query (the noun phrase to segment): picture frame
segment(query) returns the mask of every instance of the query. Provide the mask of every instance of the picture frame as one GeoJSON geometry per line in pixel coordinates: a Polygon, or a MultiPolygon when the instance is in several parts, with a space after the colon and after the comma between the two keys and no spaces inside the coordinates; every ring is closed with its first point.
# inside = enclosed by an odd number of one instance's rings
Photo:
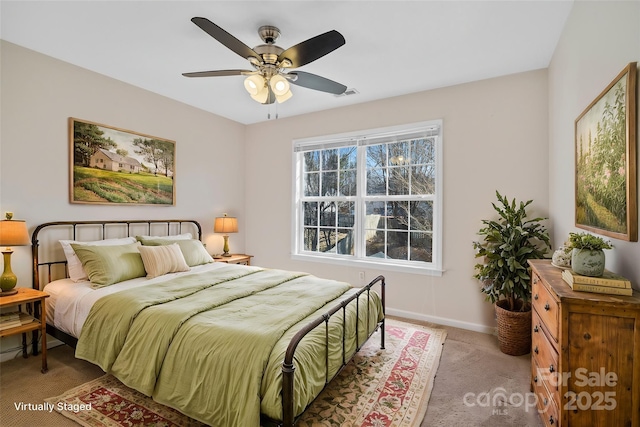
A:
{"type": "Polygon", "coordinates": [[[617,239],[629,241],[638,241],[637,193],[637,121],[636,106],[637,64],[633,62],[628,64],[600,94],[580,115],[575,121],[575,223],[576,227],[617,239]]]}
{"type": "Polygon", "coordinates": [[[175,141],[170,140],[76,118],[69,117],[70,203],[106,205],[133,205],[174,206],[176,201],[175,172],[176,156],[175,141]]]}

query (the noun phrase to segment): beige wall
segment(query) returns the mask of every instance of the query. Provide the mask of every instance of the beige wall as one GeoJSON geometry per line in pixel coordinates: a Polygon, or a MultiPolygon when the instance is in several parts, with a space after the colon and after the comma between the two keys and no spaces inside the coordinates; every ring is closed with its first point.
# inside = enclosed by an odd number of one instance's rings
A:
{"type": "MultiPolygon", "coordinates": [[[[640,62],[640,1],[626,1],[586,2],[580,1],[575,3],[549,67],[549,192],[550,210],[554,223],[554,239],[556,245],[561,244],[571,231],[584,231],[575,227],[574,204],[574,121],[582,112],[607,86],[629,62],[640,62]]],[[[606,252],[607,268],[629,277],[637,289],[640,289],[640,269],[637,264],[640,259],[640,243],[612,239],[615,248],[606,252]]]]}
{"type": "MultiPolygon", "coordinates": [[[[210,252],[222,252],[222,237],[212,233],[214,217],[226,212],[244,221],[244,140],[245,126],[155,94],[26,49],[2,40],[1,45],[1,79],[0,212],[13,211],[16,218],[25,219],[31,231],[39,223],[58,220],[176,218],[188,218],[200,221],[210,252]],[[171,207],[87,205],[69,204],[69,164],[68,117],[74,117],[176,141],[176,205],[171,207]]],[[[17,247],[12,258],[13,269],[19,278],[19,286],[31,286],[30,247],[17,247]]],[[[244,229],[232,238],[233,250],[244,251],[244,229]]]]}
{"type": "Polygon", "coordinates": [[[246,137],[246,246],[258,265],[308,271],[317,275],[357,283],[359,271],[365,271],[367,281],[380,274],[385,275],[388,283],[387,304],[389,312],[489,332],[494,326],[492,305],[485,302],[477,281],[472,278],[475,261],[472,245],[483,218],[493,218],[492,203],[496,189],[512,198],[523,200],[534,199],[532,214],[548,215],[547,71],[540,70],[367,103],[285,119],[279,119],[248,126],[246,137]],[[292,139],[302,138],[423,121],[443,118],[444,140],[444,249],[443,260],[444,274],[440,277],[395,272],[378,269],[341,267],[328,264],[291,260],[292,139]]]}

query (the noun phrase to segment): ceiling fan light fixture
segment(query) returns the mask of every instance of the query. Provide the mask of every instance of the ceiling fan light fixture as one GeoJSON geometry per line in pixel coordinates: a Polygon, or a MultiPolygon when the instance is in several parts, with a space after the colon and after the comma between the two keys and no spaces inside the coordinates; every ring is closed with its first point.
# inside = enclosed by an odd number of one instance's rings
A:
{"type": "Polygon", "coordinates": [[[244,84],[245,88],[249,94],[253,97],[258,95],[262,90],[266,89],[265,80],[261,75],[255,74],[251,75],[245,79],[244,84]]]}
{"type": "Polygon", "coordinates": [[[275,94],[276,100],[277,102],[282,103],[292,97],[292,93],[289,89],[288,91],[281,95],[275,94]]]}
{"type": "Polygon", "coordinates": [[[267,99],[269,95],[269,91],[267,87],[266,86],[256,95],[251,95],[252,99],[262,104],[266,103],[267,99]]]}
{"type": "Polygon", "coordinates": [[[282,96],[289,92],[290,92],[290,85],[288,81],[281,75],[274,75],[270,80],[270,85],[272,89],[276,96],[282,96]]]}

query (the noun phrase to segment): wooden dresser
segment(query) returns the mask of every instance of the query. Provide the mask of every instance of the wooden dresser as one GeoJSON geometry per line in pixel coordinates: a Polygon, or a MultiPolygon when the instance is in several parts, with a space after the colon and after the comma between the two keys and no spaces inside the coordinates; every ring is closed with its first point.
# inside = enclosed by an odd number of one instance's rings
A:
{"type": "Polygon", "coordinates": [[[531,387],[537,396],[537,405],[545,425],[555,427],[601,426],[640,427],[640,293],[636,290],[632,296],[615,296],[583,292],[574,292],[562,278],[560,269],[552,266],[548,260],[531,260],[532,274],[532,362],[531,387]]]}

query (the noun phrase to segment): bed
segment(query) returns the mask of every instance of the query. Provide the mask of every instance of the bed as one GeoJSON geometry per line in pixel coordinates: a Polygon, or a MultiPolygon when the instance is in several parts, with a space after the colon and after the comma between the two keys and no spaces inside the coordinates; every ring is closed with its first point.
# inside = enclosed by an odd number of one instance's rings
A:
{"type": "Polygon", "coordinates": [[[323,279],[301,272],[212,262],[201,241],[201,224],[193,220],[118,220],[114,221],[60,221],[38,225],[32,235],[33,267],[33,287],[51,294],[47,301],[47,333],[76,348],[76,357],[92,362],[115,376],[126,385],[201,422],[218,426],[294,425],[297,418],[375,331],[380,330],[380,347],[384,348],[385,279],[381,275],[359,290],[339,281],[323,279]]]}

